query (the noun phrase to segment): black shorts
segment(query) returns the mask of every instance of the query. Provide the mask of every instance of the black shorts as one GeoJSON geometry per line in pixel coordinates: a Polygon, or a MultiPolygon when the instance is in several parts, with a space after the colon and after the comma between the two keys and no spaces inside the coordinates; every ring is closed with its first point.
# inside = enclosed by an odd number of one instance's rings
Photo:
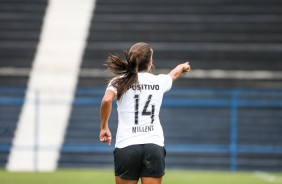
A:
{"type": "Polygon", "coordinates": [[[141,177],[160,177],[164,175],[165,167],[165,160],[166,152],[165,148],[154,144],[142,144],[138,145],[134,145],[128,146],[124,148],[117,148],[113,151],[114,155],[115,175],[121,178],[126,179],[133,180],[137,180],[141,177]]]}

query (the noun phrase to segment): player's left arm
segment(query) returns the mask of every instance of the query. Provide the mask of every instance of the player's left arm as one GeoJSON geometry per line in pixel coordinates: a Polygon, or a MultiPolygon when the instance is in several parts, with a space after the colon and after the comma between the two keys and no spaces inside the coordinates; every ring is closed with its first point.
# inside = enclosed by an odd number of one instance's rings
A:
{"type": "Polygon", "coordinates": [[[111,90],[106,90],[105,94],[102,100],[100,110],[100,116],[101,120],[100,127],[101,128],[100,133],[100,141],[105,142],[107,142],[110,146],[111,140],[111,133],[108,125],[108,121],[111,113],[112,107],[112,103],[116,96],[115,92],[111,90]]]}

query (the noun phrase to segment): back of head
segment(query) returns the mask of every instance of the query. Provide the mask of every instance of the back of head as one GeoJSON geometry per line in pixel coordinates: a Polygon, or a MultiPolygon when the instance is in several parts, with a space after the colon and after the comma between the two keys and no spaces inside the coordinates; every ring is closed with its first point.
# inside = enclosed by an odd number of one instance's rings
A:
{"type": "Polygon", "coordinates": [[[152,51],[151,47],[147,44],[143,42],[140,42],[135,44],[131,47],[129,51],[125,51],[124,54],[125,52],[126,61],[122,60],[119,55],[109,55],[108,60],[107,68],[113,73],[118,76],[113,82],[112,80],[112,84],[117,90],[117,99],[119,100],[122,95],[126,92],[129,86],[138,83],[138,72],[144,71],[148,71],[149,70],[151,65],[150,63],[152,55],[152,51]]]}
{"type": "Polygon", "coordinates": [[[147,71],[150,66],[150,62],[152,54],[152,50],[150,46],[146,43],[142,42],[140,42],[135,44],[130,48],[129,52],[125,52],[126,57],[128,62],[135,62],[136,66],[138,70],[137,70],[138,72],[143,71],[147,71]]]}

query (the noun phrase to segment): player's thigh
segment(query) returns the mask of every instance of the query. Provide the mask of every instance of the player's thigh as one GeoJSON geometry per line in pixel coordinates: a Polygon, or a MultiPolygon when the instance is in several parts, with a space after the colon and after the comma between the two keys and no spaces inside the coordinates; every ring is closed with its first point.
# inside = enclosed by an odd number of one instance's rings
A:
{"type": "Polygon", "coordinates": [[[133,180],[123,179],[117,176],[115,178],[116,184],[137,184],[138,182],[138,180],[133,180]]]}
{"type": "Polygon", "coordinates": [[[162,177],[155,178],[151,177],[143,177],[141,178],[142,184],[161,184],[162,182],[162,177]]]}

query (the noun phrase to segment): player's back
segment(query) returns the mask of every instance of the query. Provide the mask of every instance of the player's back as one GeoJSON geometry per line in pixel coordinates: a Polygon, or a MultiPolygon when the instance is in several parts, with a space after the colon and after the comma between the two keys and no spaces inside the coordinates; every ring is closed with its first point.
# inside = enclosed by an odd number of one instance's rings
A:
{"type": "Polygon", "coordinates": [[[159,113],[161,105],[164,92],[168,91],[171,87],[172,83],[172,78],[167,75],[155,75],[148,73],[138,73],[138,83],[130,86],[129,87],[126,93],[124,93],[120,100],[117,102],[118,106],[119,123],[118,127],[117,138],[117,146],[125,145],[121,142],[124,142],[126,145],[132,142],[133,139],[135,143],[150,143],[152,140],[157,139],[156,142],[152,142],[163,146],[163,134],[161,125],[159,119],[159,113]]]}

